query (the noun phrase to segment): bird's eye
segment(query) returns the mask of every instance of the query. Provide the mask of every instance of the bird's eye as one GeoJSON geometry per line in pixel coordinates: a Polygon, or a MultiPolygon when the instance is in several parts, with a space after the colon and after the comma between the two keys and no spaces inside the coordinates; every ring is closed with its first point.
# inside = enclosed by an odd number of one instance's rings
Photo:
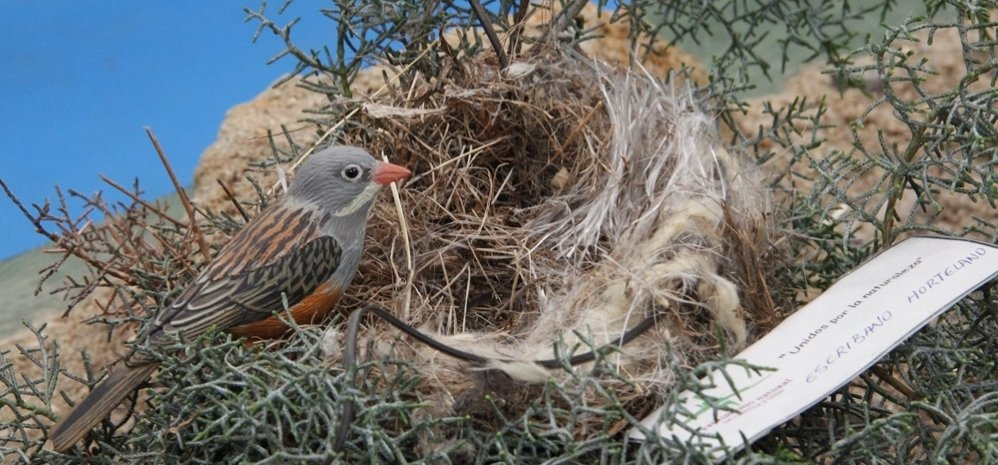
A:
{"type": "Polygon", "coordinates": [[[344,179],[351,181],[355,181],[360,178],[362,171],[360,167],[354,164],[352,164],[347,166],[343,169],[341,174],[344,179]]]}

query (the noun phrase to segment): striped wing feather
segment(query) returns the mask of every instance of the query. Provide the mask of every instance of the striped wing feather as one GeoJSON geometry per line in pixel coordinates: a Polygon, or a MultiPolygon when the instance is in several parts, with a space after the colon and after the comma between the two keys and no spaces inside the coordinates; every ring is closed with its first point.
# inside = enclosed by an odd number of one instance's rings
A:
{"type": "Polygon", "coordinates": [[[320,235],[319,223],[311,210],[273,207],[262,212],[241,230],[174,303],[159,317],[156,325],[159,330],[168,332],[181,331],[190,338],[214,326],[223,329],[260,320],[283,308],[282,295],[286,296],[288,305],[292,306],[309,295],[334,273],[340,262],[341,250],[335,238],[320,235]]]}

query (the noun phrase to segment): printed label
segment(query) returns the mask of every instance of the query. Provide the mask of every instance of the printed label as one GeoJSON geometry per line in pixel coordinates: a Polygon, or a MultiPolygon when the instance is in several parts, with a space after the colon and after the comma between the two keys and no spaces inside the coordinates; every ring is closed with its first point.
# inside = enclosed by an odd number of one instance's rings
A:
{"type": "MultiPolygon", "coordinates": [[[[649,429],[656,429],[664,437],[688,442],[695,441],[709,450],[722,442],[730,446],[744,445],[744,439],[754,441],[816,403],[860,374],[930,320],[962,298],[998,275],[998,248],[988,244],[949,238],[914,237],[905,240],[884,251],[843,277],[813,301],[790,316],[771,332],[735,357],[754,365],[773,369],[759,372],[730,367],[726,370],[729,378],[717,375],[711,377],[714,387],[703,392],[730,411],[719,411],[696,394],[687,392],[680,395],[690,416],[679,416],[685,427],[660,424],[661,411],[656,411],[641,423],[649,429]],[[695,436],[690,429],[700,430],[695,436]]],[[[635,428],[629,436],[642,440],[643,434],[635,428]]]]}

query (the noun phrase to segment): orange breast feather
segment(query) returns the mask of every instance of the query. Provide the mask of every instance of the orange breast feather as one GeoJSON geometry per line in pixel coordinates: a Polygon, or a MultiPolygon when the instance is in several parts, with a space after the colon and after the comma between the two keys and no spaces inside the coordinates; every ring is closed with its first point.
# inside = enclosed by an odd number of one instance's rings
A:
{"type": "MultiPolygon", "coordinates": [[[[307,324],[319,323],[331,312],[342,295],[341,287],[325,283],[311,294],[290,308],[291,315],[296,324],[302,325],[307,324]]],[[[228,329],[230,333],[237,336],[264,339],[278,338],[286,334],[291,329],[278,318],[272,316],[262,320],[228,329]]]]}

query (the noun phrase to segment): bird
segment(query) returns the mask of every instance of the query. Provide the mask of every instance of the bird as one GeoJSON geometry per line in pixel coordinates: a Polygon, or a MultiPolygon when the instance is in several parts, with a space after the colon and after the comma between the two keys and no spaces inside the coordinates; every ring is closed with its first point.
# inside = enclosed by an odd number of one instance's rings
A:
{"type": "MultiPolygon", "coordinates": [[[[169,342],[177,332],[190,339],[214,327],[242,337],[271,338],[285,334],[289,329],[274,313],[282,310],[285,298],[293,320],[298,324],[316,323],[329,313],[353,278],[360,262],[369,211],[382,187],[410,176],[411,172],[404,167],[376,160],[362,148],[348,146],[331,146],[314,153],[302,164],[283,197],[264,209],[249,221],[202,270],[177,298],[161,310],[143,336],[151,349],[169,342]]],[[[134,352],[50,430],[51,448],[62,453],[77,443],[126,397],[152,376],[158,364],[134,352]]]]}

